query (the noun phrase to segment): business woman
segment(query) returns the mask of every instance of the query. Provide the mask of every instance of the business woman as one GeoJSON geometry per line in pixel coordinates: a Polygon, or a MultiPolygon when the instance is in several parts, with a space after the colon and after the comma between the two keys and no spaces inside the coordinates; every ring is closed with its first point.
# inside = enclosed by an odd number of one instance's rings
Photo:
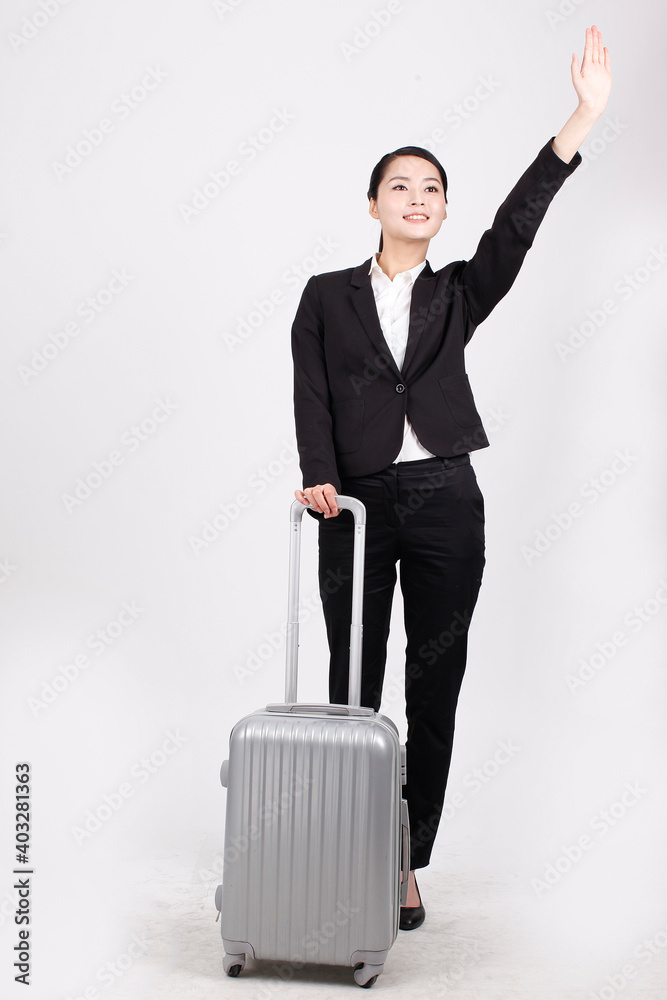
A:
{"type": "Polygon", "coordinates": [[[504,201],[470,261],[457,260],[434,272],[426,259],[429,244],[447,217],[447,176],[436,156],[421,147],[406,146],[384,155],[372,172],[368,194],[370,215],[381,223],[379,252],[358,266],[311,277],[305,286],[292,327],[295,420],[303,487],[294,494],[318,520],[319,582],[330,650],[329,691],[331,703],[347,703],[353,533],[352,512],[336,508],[335,494],[353,495],[367,506],[362,658],[362,704],[380,710],[392,600],[399,562],[406,640],[407,798],[411,832],[410,878],[407,905],[401,908],[400,928],[415,929],[426,915],[414,871],[428,865],[443,806],[452,749],[456,705],[466,664],[467,636],[484,569],[484,503],[470,460],[470,452],[489,445],[465,372],[464,349],[474,331],[510,289],[553,197],[582,160],[578,148],[604,110],[611,85],[610,56],[595,25],[587,29],[582,66],[573,52],[570,71],[579,104],[558,134],[547,141],[504,201]]]}

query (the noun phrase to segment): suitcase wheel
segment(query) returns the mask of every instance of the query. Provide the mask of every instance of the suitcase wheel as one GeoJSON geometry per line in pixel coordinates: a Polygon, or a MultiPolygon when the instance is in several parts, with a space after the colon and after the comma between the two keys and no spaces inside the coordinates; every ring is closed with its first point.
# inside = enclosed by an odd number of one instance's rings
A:
{"type": "Polygon", "coordinates": [[[229,955],[225,954],[223,958],[223,968],[227,975],[232,977],[236,977],[241,973],[245,966],[246,962],[246,954],[240,954],[229,955]]]}
{"type": "Polygon", "coordinates": [[[383,965],[373,965],[365,963],[358,963],[354,968],[354,978],[358,985],[364,988],[369,988],[373,986],[383,969],[383,965]]]}

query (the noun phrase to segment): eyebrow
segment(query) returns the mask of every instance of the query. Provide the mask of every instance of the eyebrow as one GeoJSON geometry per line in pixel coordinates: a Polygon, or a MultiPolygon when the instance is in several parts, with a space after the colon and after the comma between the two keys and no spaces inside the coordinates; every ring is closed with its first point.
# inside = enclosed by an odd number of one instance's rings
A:
{"type": "MultiPolygon", "coordinates": [[[[402,180],[410,180],[409,177],[400,176],[396,176],[389,179],[386,183],[390,183],[393,180],[397,179],[402,180]]],[[[422,180],[429,181],[434,181],[437,183],[441,183],[440,179],[433,177],[427,177],[422,180]]]]}

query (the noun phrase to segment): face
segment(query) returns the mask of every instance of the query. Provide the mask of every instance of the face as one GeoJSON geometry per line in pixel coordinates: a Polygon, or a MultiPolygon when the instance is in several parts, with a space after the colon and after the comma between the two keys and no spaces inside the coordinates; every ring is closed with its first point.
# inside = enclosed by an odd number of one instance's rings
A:
{"type": "Polygon", "coordinates": [[[386,248],[388,240],[404,241],[429,240],[437,234],[447,214],[442,182],[437,169],[429,161],[417,156],[406,155],[395,158],[388,166],[378,188],[377,200],[370,198],[369,209],[371,216],[381,222],[383,234],[383,243],[386,248]]]}

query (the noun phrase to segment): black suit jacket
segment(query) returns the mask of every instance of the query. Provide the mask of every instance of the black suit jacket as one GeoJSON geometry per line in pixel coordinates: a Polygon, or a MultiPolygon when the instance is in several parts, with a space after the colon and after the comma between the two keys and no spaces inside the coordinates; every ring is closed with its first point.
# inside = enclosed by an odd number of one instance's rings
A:
{"type": "Polygon", "coordinates": [[[304,488],[330,482],[341,493],[341,476],[364,476],[383,469],[394,461],[402,445],[406,413],[422,446],[437,456],[453,456],[488,446],[488,439],[476,408],[464,363],[464,348],[476,328],[510,289],[553,197],[582,159],[578,151],[568,164],[556,154],[549,139],[498,209],[490,229],[484,232],[472,259],[454,261],[434,273],[427,261],[413,285],[406,352],[401,371],[397,367],[381,329],[369,272],[371,258],[356,267],[311,276],[304,289],[291,330],[296,434],[304,488]]]}

